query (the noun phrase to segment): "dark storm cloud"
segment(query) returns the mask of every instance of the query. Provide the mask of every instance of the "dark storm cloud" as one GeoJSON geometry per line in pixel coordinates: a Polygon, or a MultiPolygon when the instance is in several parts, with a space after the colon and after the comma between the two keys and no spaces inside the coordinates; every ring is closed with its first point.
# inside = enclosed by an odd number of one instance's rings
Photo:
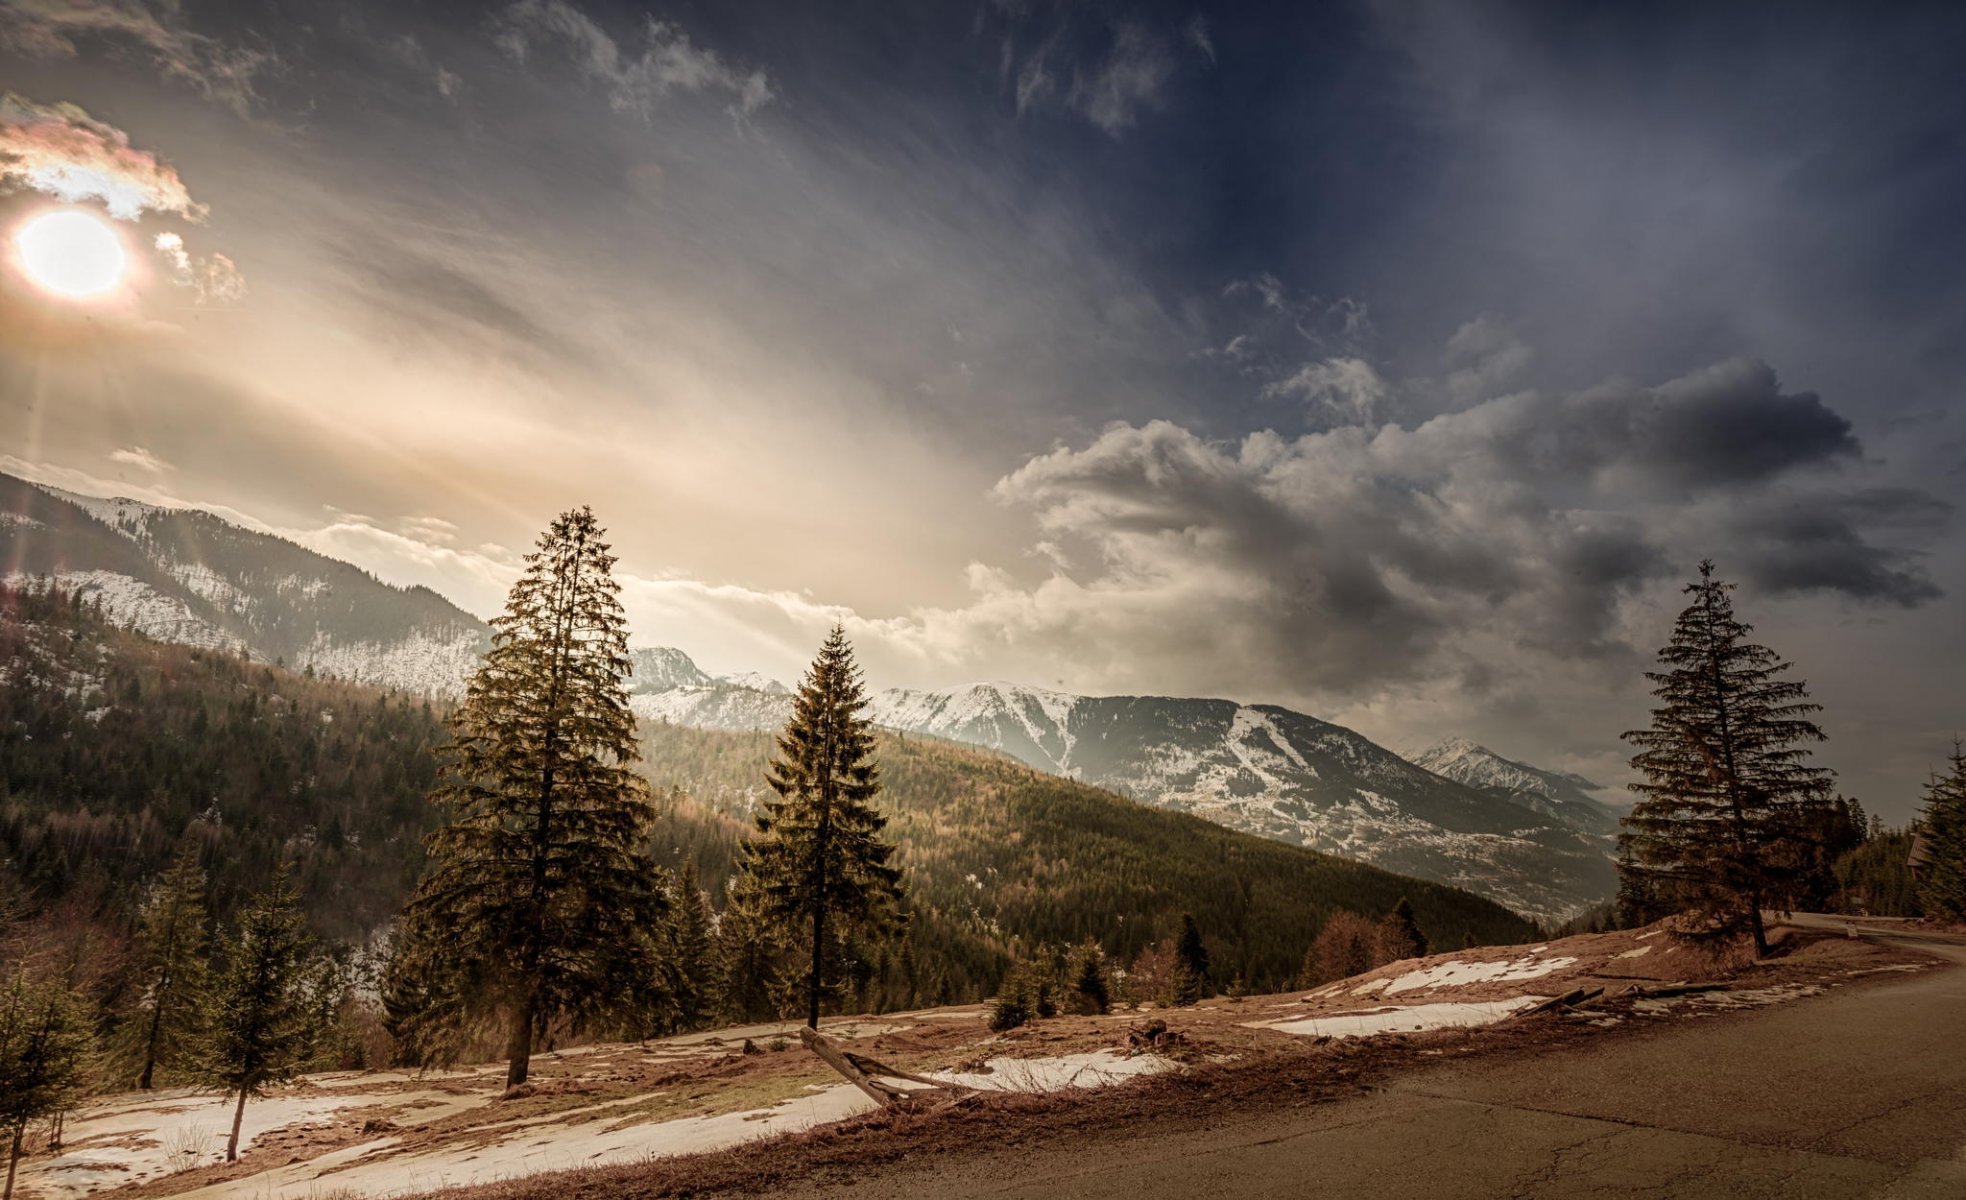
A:
{"type": "Polygon", "coordinates": [[[1942,592],[1920,567],[1921,554],[1874,540],[1881,534],[1931,535],[1943,529],[1952,508],[1925,492],[1881,486],[1848,494],[1770,495],[1728,519],[1726,540],[1739,547],[1738,565],[1746,581],[1769,593],[1826,592],[1864,601],[1910,608],[1941,598],[1942,592]]]}
{"type": "MultiPolygon", "coordinates": [[[[1848,421],[1811,395],[1784,393],[1766,365],[1735,361],[1647,389],[1623,385],[1564,395],[1521,393],[1485,400],[1414,426],[1353,424],[1292,439],[1257,433],[1236,444],[1213,443],[1169,422],[1116,426],[1082,449],[1060,449],[1032,461],[998,485],[998,498],[1033,511],[1062,574],[1079,588],[1049,597],[1067,609],[1124,595],[1124,610],[1164,606],[1163,636],[1146,643],[1160,659],[1232,661],[1250,684],[1354,693],[1459,674],[1481,653],[1544,654],[1571,660],[1627,658],[1634,652],[1619,623],[1621,604],[1708,554],[1761,594],[1824,591],[1854,602],[1917,606],[1941,594],[1901,538],[1928,542],[1948,516],[1945,503],[1915,488],[1864,486],[1848,421]]],[[[1057,625],[1082,641],[1096,614],[1065,611],[1057,625]]]]}

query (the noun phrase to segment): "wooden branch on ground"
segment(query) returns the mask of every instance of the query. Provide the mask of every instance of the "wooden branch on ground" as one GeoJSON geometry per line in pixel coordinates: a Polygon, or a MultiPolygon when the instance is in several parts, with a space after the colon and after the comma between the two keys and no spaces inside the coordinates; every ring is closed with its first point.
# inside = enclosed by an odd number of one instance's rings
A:
{"type": "Polygon", "coordinates": [[[921,1089],[900,1087],[887,1081],[893,1079],[923,1085],[958,1097],[973,1090],[939,1080],[898,1070],[869,1058],[844,1051],[831,1040],[806,1027],[799,1030],[802,1043],[837,1072],[878,1103],[889,1106],[897,1100],[920,1096],[921,1089]]]}

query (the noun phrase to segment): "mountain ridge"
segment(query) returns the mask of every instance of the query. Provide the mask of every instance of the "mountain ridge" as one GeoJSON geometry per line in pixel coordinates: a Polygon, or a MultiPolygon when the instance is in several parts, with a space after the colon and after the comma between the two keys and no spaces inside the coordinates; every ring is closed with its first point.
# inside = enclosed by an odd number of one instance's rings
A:
{"type": "MultiPolygon", "coordinates": [[[[1486,753],[1477,772],[1462,757],[1441,764],[1468,777],[1460,780],[1407,760],[1352,730],[1280,706],[1172,696],[1087,696],[1011,683],[981,683],[946,689],[892,688],[873,694],[870,715],[882,726],[998,750],[1029,766],[1237,829],[1479,892],[1543,921],[1558,922],[1605,898],[1615,887],[1609,855],[1616,817],[1580,791],[1585,782],[1486,753]]],[[[246,653],[259,660],[440,698],[457,696],[489,640],[489,626],[426,588],[396,588],[349,564],[198,511],[74,495],[0,475],[0,562],[11,564],[6,579],[46,578],[101,604],[113,621],[166,641],[246,653]]],[[[678,648],[640,644],[631,650],[630,705],[645,720],[724,731],[776,730],[789,714],[792,693],[781,682],[754,673],[714,677],[678,648]]]]}

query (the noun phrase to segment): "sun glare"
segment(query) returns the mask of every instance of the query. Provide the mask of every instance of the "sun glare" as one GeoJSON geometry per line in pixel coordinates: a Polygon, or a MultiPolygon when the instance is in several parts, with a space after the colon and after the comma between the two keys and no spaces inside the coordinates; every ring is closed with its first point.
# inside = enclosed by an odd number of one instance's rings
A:
{"type": "Polygon", "coordinates": [[[107,220],[83,209],[62,209],[35,216],[21,225],[14,235],[15,256],[23,274],[41,289],[64,298],[78,300],[98,298],[115,290],[125,277],[130,263],[123,239],[107,220]]]}

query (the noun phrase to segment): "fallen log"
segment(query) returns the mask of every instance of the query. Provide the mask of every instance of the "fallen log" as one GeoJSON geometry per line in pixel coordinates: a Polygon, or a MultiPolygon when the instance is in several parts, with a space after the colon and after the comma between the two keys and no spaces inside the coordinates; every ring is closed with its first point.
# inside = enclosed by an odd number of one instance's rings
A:
{"type": "Polygon", "coordinates": [[[1732,984],[1722,982],[1676,985],[1654,988],[1636,988],[1624,994],[1630,998],[1642,998],[1655,999],[1729,990],[1732,984]]]}
{"type": "Polygon", "coordinates": [[[974,1090],[940,1080],[899,1070],[872,1059],[843,1050],[832,1041],[808,1027],[799,1030],[802,1043],[824,1062],[865,1094],[884,1106],[921,1095],[923,1088],[903,1088],[887,1081],[891,1079],[918,1084],[931,1089],[937,1089],[958,1099],[974,1090]]]}
{"type": "Polygon", "coordinates": [[[1565,1008],[1574,1007],[1602,995],[1604,989],[1600,987],[1595,989],[1578,988],[1559,996],[1548,999],[1517,1014],[1516,1017],[1526,1017],[1565,1008]]]}

